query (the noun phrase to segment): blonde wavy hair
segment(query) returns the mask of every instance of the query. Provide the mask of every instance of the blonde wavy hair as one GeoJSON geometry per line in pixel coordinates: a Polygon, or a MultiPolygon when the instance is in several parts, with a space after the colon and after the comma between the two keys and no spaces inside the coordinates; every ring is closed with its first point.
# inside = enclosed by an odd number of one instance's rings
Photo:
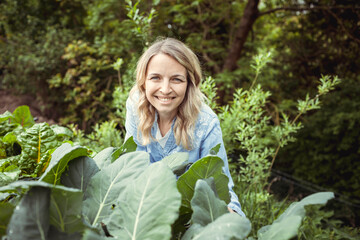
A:
{"type": "Polygon", "coordinates": [[[138,136],[141,134],[141,140],[143,145],[149,144],[152,140],[156,141],[152,135],[151,137],[151,129],[155,119],[155,110],[146,97],[145,92],[145,83],[148,64],[152,57],[158,54],[166,54],[173,58],[183,66],[184,66],[187,72],[187,81],[188,81],[186,93],[182,103],[179,105],[173,129],[177,146],[178,145],[182,145],[185,149],[190,150],[193,148],[193,144],[195,125],[203,102],[204,96],[200,90],[200,85],[202,77],[201,69],[199,61],[197,57],[192,50],[180,41],[172,38],[167,38],[163,39],[159,39],[148,48],[142,55],[137,63],[136,74],[136,83],[129,94],[132,96],[137,92],[139,93],[139,98],[137,104],[137,112],[139,117],[138,136]]]}

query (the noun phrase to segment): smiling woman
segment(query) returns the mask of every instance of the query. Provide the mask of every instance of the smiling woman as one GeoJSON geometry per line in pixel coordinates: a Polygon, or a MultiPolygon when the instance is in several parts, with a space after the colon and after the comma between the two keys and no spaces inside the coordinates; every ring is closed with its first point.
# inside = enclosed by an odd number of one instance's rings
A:
{"type": "Polygon", "coordinates": [[[179,105],[183,102],[185,96],[188,83],[186,77],[187,76],[185,67],[184,67],[173,58],[168,55],[160,53],[152,57],[148,64],[146,73],[145,90],[145,94],[147,99],[153,107],[157,110],[158,116],[158,123],[160,131],[163,136],[170,130],[172,121],[177,115],[179,105]]]}
{"type": "Polygon", "coordinates": [[[137,145],[137,151],[144,151],[149,153],[151,162],[156,162],[175,152],[189,152],[189,162],[193,163],[209,154],[211,149],[220,144],[220,148],[217,155],[225,162],[223,170],[229,179],[229,193],[231,197],[231,201],[228,206],[230,211],[235,211],[244,217],[238,198],[232,189],[234,184],[229,172],[227,156],[225,150],[219,121],[215,113],[204,102],[204,96],[200,90],[200,85],[202,76],[199,61],[195,54],[182,42],[171,38],[167,38],[156,42],[145,51],[139,60],[136,71],[136,83],[130,92],[130,96],[127,101],[126,128],[126,139],[132,136],[137,145]]]}

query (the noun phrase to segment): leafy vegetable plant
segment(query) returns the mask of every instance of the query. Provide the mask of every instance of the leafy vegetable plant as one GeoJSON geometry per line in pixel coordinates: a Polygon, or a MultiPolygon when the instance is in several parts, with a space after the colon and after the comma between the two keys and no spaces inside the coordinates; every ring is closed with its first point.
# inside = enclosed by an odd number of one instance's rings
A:
{"type": "Polygon", "coordinates": [[[28,106],[20,106],[11,113],[8,111],[0,115],[0,186],[2,186],[16,180],[22,176],[38,177],[44,172],[50,160],[51,154],[55,149],[61,145],[63,141],[72,137],[72,131],[62,126],[54,125],[50,126],[46,123],[35,123],[28,106]]]}
{"type": "MultiPolygon", "coordinates": [[[[229,199],[227,187],[228,180],[221,170],[223,161],[218,157],[210,155],[199,160],[184,172],[188,166],[186,153],[177,153],[150,165],[149,155],[144,152],[134,152],[136,146],[132,139],[128,139],[121,148],[107,148],[100,152],[93,158],[89,157],[86,148],[64,143],[53,152],[49,165],[38,181],[16,181],[0,188],[1,198],[0,229],[4,239],[104,239],[108,238],[123,239],[246,239],[252,227],[249,220],[235,213],[228,213],[227,206],[229,199]]],[[[314,204],[324,204],[333,197],[333,193],[318,193],[292,205],[271,225],[262,227],[258,233],[259,239],[289,239],[295,236],[305,212],[304,206],[314,204]]]]}

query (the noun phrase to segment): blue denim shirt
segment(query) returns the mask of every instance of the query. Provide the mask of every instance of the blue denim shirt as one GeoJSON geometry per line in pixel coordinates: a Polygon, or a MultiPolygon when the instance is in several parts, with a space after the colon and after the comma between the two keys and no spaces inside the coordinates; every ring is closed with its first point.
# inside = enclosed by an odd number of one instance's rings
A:
{"type": "MultiPolygon", "coordinates": [[[[173,130],[174,121],[171,130],[170,135],[163,149],[157,141],[151,141],[151,143],[145,146],[140,144],[140,142],[137,136],[137,126],[139,121],[135,104],[131,98],[128,98],[126,104],[127,109],[125,126],[126,130],[126,139],[132,135],[137,146],[137,151],[144,151],[149,153],[151,162],[156,162],[173,153],[178,152],[189,152],[189,162],[193,163],[199,159],[208,155],[211,149],[220,143],[221,145],[217,155],[224,161],[224,165],[223,170],[229,179],[228,187],[231,198],[231,202],[227,205],[241,215],[245,216],[241,208],[238,198],[232,189],[234,185],[232,178],[229,171],[227,156],[222,138],[222,133],[219,120],[216,114],[211,109],[211,108],[204,103],[199,114],[195,127],[194,141],[192,150],[185,149],[181,146],[177,146],[173,130]]],[[[151,134],[155,138],[158,129],[157,118],[157,114],[151,130],[151,134]]]]}

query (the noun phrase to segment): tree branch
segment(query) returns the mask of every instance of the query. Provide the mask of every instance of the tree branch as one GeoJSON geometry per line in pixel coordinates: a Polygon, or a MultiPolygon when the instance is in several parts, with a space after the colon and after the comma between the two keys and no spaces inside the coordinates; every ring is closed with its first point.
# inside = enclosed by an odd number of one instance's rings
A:
{"type": "Polygon", "coordinates": [[[348,36],[353,40],[359,43],[360,43],[360,40],[355,37],[348,31],[344,25],[344,24],[338,16],[329,9],[327,9],[327,12],[333,16],[338,22],[340,25],[342,29],[345,33],[348,36]]]}
{"type": "Polygon", "coordinates": [[[249,0],[245,8],[244,13],[240,21],[239,27],[235,34],[234,40],[230,46],[227,57],[225,60],[223,67],[223,70],[227,70],[232,71],[236,68],[236,63],[239,58],[247,37],[254,23],[258,17],[258,5],[260,0],[249,0]]]}
{"type": "Polygon", "coordinates": [[[297,5],[281,7],[276,8],[261,12],[258,11],[258,5],[261,0],[248,0],[247,4],[245,8],[243,16],[241,17],[239,26],[235,33],[235,35],[230,45],[227,56],[224,62],[222,69],[223,70],[233,71],[237,67],[236,63],[240,57],[247,37],[252,28],[253,25],[258,18],[265,15],[274,13],[280,11],[292,11],[296,12],[315,11],[323,10],[327,11],[335,17],[339,22],[342,28],[349,37],[357,42],[360,42],[360,40],[351,35],[346,29],[342,22],[338,18],[335,14],[329,10],[335,9],[360,10],[360,6],[311,6],[297,5]]]}

